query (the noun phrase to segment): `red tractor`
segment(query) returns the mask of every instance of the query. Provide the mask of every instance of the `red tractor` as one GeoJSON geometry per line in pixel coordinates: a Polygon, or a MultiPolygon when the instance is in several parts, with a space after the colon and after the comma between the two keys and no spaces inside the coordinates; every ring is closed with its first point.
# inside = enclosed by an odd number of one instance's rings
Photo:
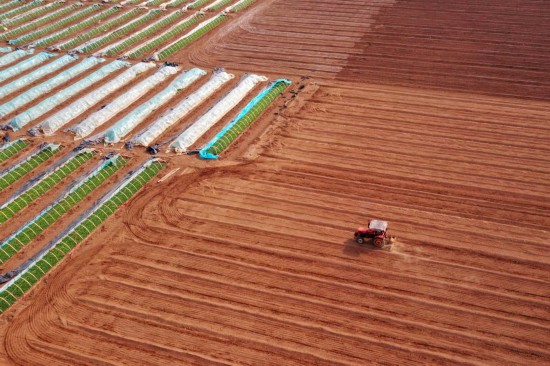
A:
{"type": "Polygon", "coordinates": [[[354,234],[355,239],[358,244],[363,244],[366,239],[372,239],[373,244],[377,247],[381,248],[385,246],[388,238],[391,240],[387,235],[387,228],[388,224],[386,221],[376,220],[370,220],[368,226],[369,227],[362,227],[358,228],[354,234]]]}

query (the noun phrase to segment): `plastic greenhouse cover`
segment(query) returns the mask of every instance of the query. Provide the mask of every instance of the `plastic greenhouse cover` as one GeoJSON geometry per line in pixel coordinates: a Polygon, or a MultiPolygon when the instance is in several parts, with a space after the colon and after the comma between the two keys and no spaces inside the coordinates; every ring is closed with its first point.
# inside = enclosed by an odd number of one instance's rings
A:
{"type": "Polygon", "coordinates": [[[162,116],[144,130],[136,135],[132,140],[135,144],[147,146],[171,126],[183,118],[196,107],[209,97],[223,85],[235,76],[220,69],[217,69],[214,73],[210,80],[168,112],[162,116]]]}
{"type": "Polygon", "coordinates": [[[13,49],[10,47],[0,47],[0,53],[4,53],[9,52],[13,49]]]}
{"type": "Polygon", "coordinates": [[[219,158],[214,154],[208,153],[208,149],[216,143],[220,139],[225,135],[225,133],[235,126],[243,117],[259,103],[259,101],[281,82],[288,84],[291,84],[291,81],[287,79],[277,79],[271,83],[245,106],[234,119],[225,126],[209,143],[202,148],[199,153],[201,158],[206,159],[215,159],[219,158]]]}
{"type": "Polygon", "coordinates": [[[10,125],[14,131],[23,128],[26,124],[48,112],[63,102],[71,98],[80,92],[106,77],[110,74],[126,66],[127,63],[117,60],[106,65],[68,87],[60,91],[36,105],[19,114],[10,121],[10,125]]]}
{"type": "Polygon", "coordinates": [[[172,142],[170,148],[174,148],[176,152],[180,153],[185,151],[193,144],[206,132],[229,112],[238,105],[255,86],[259,83],[268,79],[265,77],[251,74],[243,77],[237,86],[228,93],[172,142]]]}
{"type": "MultiPolygon", "coordinates": [[[[102,169],[108,165],[114,163],[119,158],[119,154],[99,164],[99,166],[90,174],[81,178],[81,180],[69,190],[67,190],[59,196],[44,209],[40,212],[41,213],[30,221],[4,241],[0,246],[0,248],[17,236],[46,214],[56,205],[99,173],[101,169],[102,169]]],[[[49,249],[57,244],[56,239],[54,239],[55,244],[49,243],[35,255],[15,269],[15,271],[20,273],[4,285],[0,290],[0,294],[3,289],[7,289],[10,285],[17,281],[26,271],[47,254],[49,249]]],[[[95,203],[93,207],[99,207],[95,203]]]]}
{"type": "Polygon", "coordinates": [[[226,16],[224,14],[220,14],[210,19],[206,20],[202,22],[194,28],[184,35],[165,47],[160,50],[153,55],[153,59],[159,61],[159,58],[158,54],[162,52],[164,50],[168,49],[182,40],[188,37],[192,34],[203,28],[207,27],[208,25],[209,24],[215,21],[220,17],[226,16]]]}
{"type": "Polygon", "coordinates": [[[43,94],[66,82],[90,68],[105,60],[93,57],[90,57],[69,69],[64,71],[52,78],[38,85],[19,95],[10,101],[0,106],[0,116],[4,116],[27,104],[33,100],[39,97],[43,94]]]}
{"type": "MultiPolygon", "coordinates": [[[[35,47],[43,42],[51,39],[55,40],[59,35],[64,33],[68,31],[72,33],[74,29],[79,27],[80,23],[77,22],[73,25],[63,28],[57,32],[48,34],[45,36],[36,40],[29,44],[29,47],[35,47]]],[[[98,23],[105,17],[105,13],[109,13],[111,10],[111,8],[108,8],[103,11],[92,16],[85,21],[92,21],[96,18],[98,23]]],[[[47,49],[54,50],[60,50],[60,48],[56,46],[52,46],[47,49]]],[[[69,38],[67,42],[71,41],[75,38],[69,38]]]]}
{"type": "MultiPolygon", "coordinates": [[[[44,134],[50,135],[69,122],[83,113],[104,98],[132,81],[139,75],[150,68],[150,64],[139,63],[134,65],[110,81],[98,88],[92,91],[42,122],[39,126],[44,134]]],[[[130,63],[118,60],[124,66],[130,66],[130,63]]]]}
{"type": "MultiPolygon", "coordinates": [[[[106,122],[120,111],[116,107],[126,98],[128,98],[133,89],[131,89],[116,99],[118,105],[113,105],[113,101],[90,115],[77,125],[69,129],[77,135],[75,136],[82,138],[87,136],[104,123],[106,122]]],[[[111,90],[111,92],[118,89],[132,81],[142,73],[156,66],[153,62],[149,63],[141,62],[136,64],[99,89],[104,90],[111,90]]]]}
{"type": "MultiPolygon", "coordinates": [[[[144,28],[132,33],[127,37],[107,46],[102,49],[96,53],[94,54],[97,56],[102,56],[112,49],[114,49],[124,42],[128,39],[135,36],[138,33],[142,33],[147,32],[147,30],[156,26],[167,18],[171,17],[174,13],[169,13],[169,14],[161,18],[155,22],[144,28]]],[[[142,46],[141,43],[140,46],[142,46]]]]}
{"type": "MultiPolygon", "coordinates": [[[[157,38],[159,38],[161,35],[159,35],[159,37],[154,38],[149,39],[151,40],[144,40],[144,42],[138,45],[125,53],[125,56],[129,56],[140,49],[146,46],[152,42],[157,38]]],[[[167,30],[162,33],[162,35],[171,33],[176,28],[192,19],[198,15],[196,14],[191,14],[191,15],[182,20],[171,27],[167,30]]]]}
{"type": "Polygon", "coordinates": [[[6,65],[15,61],[27,55],[33,54],[34,53],[34,49],[30,49],[28,50],[18,50],[8,53],[0,58],[0,67],[6,65]]]}
{"type": "Polygon", "coordinates": [[[0,88],[0,99],[24,87],[48,74],[53,72],[78,59],[78,57],[69,55],[65,55],[57,59],[52,62],[41,67],[1,87],[0,88]]]}
{"type": "MultiPolygon", "coordinates": [[[[108,34],[103,34],[96,37],[88,41],[73,50],[83,54],[85,48],[89,46],[106,37],[112,37],[114,41],[114,33],[130,25],[135,23],[140,24],[143,20],[142,18],[146,17],[152,13],[159,12],[155,9],[140,15],[138,18],[132,19],[122,24],[117,28],[113,30],[108,32],[108,34]]],[[[132,36],[135,33],[131,32],[132,36]]],[[[123,13],[119,16],[122,17],[123,13]]]]}
{"type": "Polygon", "coordinates": [[[180,91],[186,88],[202,76],[206,75],[206,71],[198,68],[194,68],[183,73],[171,82],[169,86],[157,94],[152,98],[138,107],[114,124],[110,129],[105,132],[104,137],[105,142],[114,144],[118,142],[123,138],[142,122],[152,113],[170,100],[180,91]]]}
{"type": "Polygon", "coordinates": [[[12,77],[24,71],[34,67],[51,58],[56,55],[51,53],[46,52],[42,52],[26,60],[20,62],[0,72],[0,82],[12,77]]]}

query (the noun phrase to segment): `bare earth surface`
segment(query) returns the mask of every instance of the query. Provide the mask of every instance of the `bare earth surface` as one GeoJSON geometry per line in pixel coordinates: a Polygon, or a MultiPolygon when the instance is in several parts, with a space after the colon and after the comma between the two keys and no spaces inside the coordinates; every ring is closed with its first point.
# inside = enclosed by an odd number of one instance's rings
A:
{"type": "Polygon", "coordinates": [[[165,157],[170,164],[163,175],[178,167],[177,173],[160,184],[155,180],[64,261],[31,292],[0,317],[0,365],[261,365],[470,364],[487,365],[550,364],[550,89],[550,3],[543,0],[462,1],[268,0],[259,1],[244,15],[169,60],[207,68],[223,66],[234,70],[286,77],[305,86],[295,98],[289,92],[216,162],[203,162],[189,156],[165,157]],[[390,251],[355,244],[352,232],[372,217],[390,221],[390,232],[399,238],[390,251]]]}

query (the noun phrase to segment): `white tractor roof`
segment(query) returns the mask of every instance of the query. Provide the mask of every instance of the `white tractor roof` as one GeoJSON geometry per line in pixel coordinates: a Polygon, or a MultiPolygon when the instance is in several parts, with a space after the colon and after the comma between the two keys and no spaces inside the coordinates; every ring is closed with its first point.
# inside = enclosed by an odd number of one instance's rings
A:
{"type": "Polygon", "coordinates": [[[371,220],[369,223],[369,229],[375,229],[385,231],[387,230],[388,223],[386,221],[376,220],[371,220]]]}

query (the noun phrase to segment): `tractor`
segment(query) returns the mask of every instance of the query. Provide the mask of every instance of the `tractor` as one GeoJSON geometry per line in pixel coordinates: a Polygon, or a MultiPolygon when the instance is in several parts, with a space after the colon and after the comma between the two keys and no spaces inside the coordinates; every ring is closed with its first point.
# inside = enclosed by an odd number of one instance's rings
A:
{"type": "Polygon", "coordinates": [[[354,235],[355,239],[358,244],[362,244],[368,239],[372,239],[372,243],[379,248],[383,248],[388,242],[388,240],[390,244],[394,238],[392,237],[388,237],[387,232],[388,223],[386,221],[376,220],[370,220],[367,227],[360,227],[355,231],[354,235]]]}

